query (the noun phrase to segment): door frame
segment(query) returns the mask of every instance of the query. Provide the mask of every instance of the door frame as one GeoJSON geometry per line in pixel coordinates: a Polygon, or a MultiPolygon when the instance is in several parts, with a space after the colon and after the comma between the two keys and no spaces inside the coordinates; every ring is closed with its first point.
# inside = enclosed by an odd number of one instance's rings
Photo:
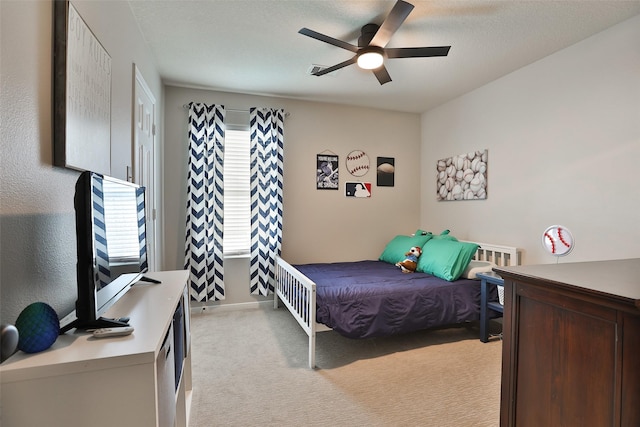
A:
{"type": "Polygon", "coordinates": [[[135,178],[139,175],[137,160],[139,155],[139,147],[136,128],[137,126],[136,116],[138,95],[140,89],[153,102],[153,108],[151,130],[153,149],[153,154],[151,168],[152,188],[146,190],[152,201],[152,206],[148,206],[147,213],[151,218],[152,230],[147,229],[147,234],[151,234],[153,244],[151,248],[147,248],[149,265],[151,269],[159,271],[162,257],[160,241],[161,217],[159,208],[160,202],[159,198],[162,193],[159,188],[159,183],[163,182],[159,178],[159,151],[157,141],[157,103],[156,98],[137,66],[134,62],[133,67],[132,123],[132,164],[130,180],[138,184],[142,184],[135,178]]]}

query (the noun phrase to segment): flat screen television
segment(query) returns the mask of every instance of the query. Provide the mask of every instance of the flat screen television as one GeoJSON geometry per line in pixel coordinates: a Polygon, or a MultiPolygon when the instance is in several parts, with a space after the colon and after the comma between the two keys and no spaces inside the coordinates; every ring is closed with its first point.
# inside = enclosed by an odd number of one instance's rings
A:
{"type": "Polygon", "coordinates": [[[72,328],[85,329],[126,326],[128,319],[113,319],[102,317],[103,313],[125,294],[133,284],[142,279],[154,281],[143,276],[148,269],[146,241],[145,198],[145,188],[132,183],[85,170],[78,179],[75,188],[74,204],[76,221],[77,261],[77,297],[74,321],[62,327],[61,334],[72,328]]]}

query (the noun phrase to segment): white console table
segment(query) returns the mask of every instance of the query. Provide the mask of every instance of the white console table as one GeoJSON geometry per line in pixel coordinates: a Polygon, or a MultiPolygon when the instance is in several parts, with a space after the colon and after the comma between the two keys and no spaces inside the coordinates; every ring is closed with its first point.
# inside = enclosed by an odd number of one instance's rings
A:
{"type": "Polygon", "coordinates": [[[0,365],[0,424],[5,427],[40,426],[145,427],[188,426],[192,388],[189,300],[186,271],[147,273],[149,277],[161,280],[162,284],[137,283],[104,315],[113,318],[128,317],[135,330],[132,335],[97,339],[87,332],[72,330],[59,337],[51,348],[40,353],[27,354],[20,351],[0,365]],[[183,307],[184,354],[182,375],[176,389],[174,355],[179,352],[173,341],[174,313],[182,300],[183,307]]]}

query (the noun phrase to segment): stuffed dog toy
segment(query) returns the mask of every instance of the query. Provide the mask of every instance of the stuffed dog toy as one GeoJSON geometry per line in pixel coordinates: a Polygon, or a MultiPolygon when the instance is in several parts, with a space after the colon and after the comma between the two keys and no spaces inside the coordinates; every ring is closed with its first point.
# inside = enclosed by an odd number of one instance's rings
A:
{"type": "Polygon", "coordinates": [[[395,264],[396,266],[400,268],[403,273],[411,273],[415,272],[417,266],[418,260],[422,252],[421,247],[413,247],[405,254],[406,258],[402,261],[395,264]]]}

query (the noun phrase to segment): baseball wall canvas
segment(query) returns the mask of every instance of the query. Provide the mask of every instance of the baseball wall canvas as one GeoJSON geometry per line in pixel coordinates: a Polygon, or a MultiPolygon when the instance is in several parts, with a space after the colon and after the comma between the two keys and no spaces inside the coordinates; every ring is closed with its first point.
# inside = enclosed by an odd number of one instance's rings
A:
{"type": "Polygon", "coordinates": [[[481,200],[487,198],[488,154],[488,149],[474,151],[443,159],[437,160],[436,181],[436,196],[438,201],[481,200]]]}

